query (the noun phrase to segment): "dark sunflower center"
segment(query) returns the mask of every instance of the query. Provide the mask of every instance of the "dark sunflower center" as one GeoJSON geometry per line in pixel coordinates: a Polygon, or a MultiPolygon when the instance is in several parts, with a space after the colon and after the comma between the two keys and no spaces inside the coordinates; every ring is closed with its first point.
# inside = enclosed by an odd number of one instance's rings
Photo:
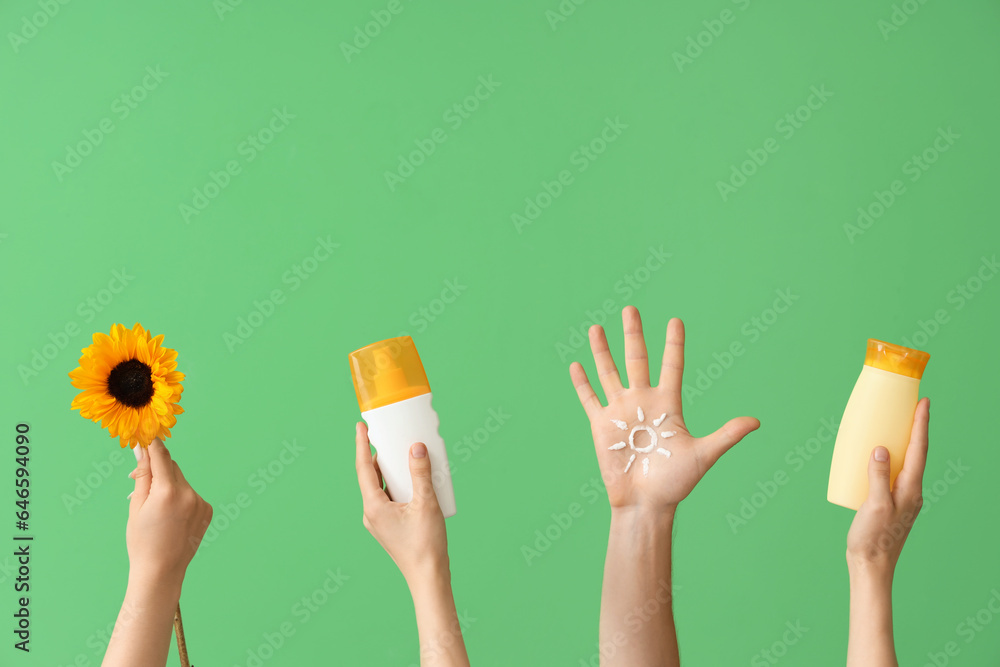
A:
{"type": "Polygon", "coordinates": [[[109,393],[120,403],[133,408],[140,408],[149,404],[154,392],[150,367],[135,358],[120,363],[109,373],[107,384],[109,393]]]}

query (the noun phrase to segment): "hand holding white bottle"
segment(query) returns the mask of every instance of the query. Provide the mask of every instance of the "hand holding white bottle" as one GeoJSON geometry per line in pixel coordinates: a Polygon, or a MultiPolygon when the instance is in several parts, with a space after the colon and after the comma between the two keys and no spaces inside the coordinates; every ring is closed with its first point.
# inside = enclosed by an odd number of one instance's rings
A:
{"type": "Polygon", "coordinates": [[[439,418],[432,406],[432,396],[426,375],[413,341],[408,335],[381,341],[357,350],[348,356],[362,417],[368,425],[369,436],[378,453],[378,463],[392,501],[406,503],[413,498],[413,490],[409,467],[409,450],[417,441],[425,444],[430,458],[434,490],[443,514],[446,518],[456,514],[454,494],[445,444],[439,433],[439,418]]]}

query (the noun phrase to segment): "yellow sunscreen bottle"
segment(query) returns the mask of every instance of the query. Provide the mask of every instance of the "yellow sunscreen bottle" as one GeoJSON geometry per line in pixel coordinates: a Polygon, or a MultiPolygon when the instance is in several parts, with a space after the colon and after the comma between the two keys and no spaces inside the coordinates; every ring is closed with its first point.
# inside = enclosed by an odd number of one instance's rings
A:
{"type": "Polygon", "coordinates": [[[879,446],[885,446],[890,453],[890,487],[902,468],[910,436],[915,409],[919,398],[919,383],[930,355],[924,352],[869,338],[865,363],[845,410],[838,432],[833,454],[828,491],[828,501],[857,511],[868,496],[868,464],[872,451],[879,446]]]}
{"type": "Polygon", "coordinates": [[[408,335],[374,343],[351,353],[348,357],[362,417],[369,427],[369,436],[378,453],[378,463],[391,499],[398,502],[410,502],[414,493],[409,469],[409,449],[417,441],[426,445],[431,464],[433,488],[442,512],[446,518],[456,514],[455,498],[445,444],[439,433],[439,418],[432,405],[432,396],[426,374],[412,339],[408,335]]]}

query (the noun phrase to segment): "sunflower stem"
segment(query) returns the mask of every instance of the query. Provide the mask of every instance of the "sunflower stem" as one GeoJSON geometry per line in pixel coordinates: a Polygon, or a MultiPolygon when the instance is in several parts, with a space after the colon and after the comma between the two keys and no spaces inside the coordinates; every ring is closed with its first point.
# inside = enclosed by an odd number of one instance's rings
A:
{"type": "Polygon", "coordinates": [[[175,612],[174,621],[174,627],[180,661],[182,667],[190,667],[190,663],[188,657],[179,601],[175,612]]]}

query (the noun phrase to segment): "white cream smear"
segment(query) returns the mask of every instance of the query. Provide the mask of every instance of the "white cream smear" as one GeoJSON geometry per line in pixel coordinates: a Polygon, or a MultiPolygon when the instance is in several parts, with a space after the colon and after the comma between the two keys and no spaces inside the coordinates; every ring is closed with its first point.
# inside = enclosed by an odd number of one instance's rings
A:
{"type": "MultiPolygon", "coordinates": [[[[639,423],[630,430],[627,442],[628,447],[635,452],[646,454],[654,451],[669,458],[672,453],[668,450],[658,446],[658,437],[656,431],[643,423],[645,419],[645,413],[641,407],[637,407],[637,419],[639,423]],[[645,432],[649,438],[649,443],[645,446],[637,446],[635,442],[635,435],[641,431],[645,432]]],[[[629,430],[628,423],[623,420],[612,419],[611,422],[620,430],[629,430]]],[[[650,464],[649,458],[645,456],[642,460],[643,477],[648,477],[650,464]]],[[[625,449],[626,441],[619,441],[607,448],[612,451],[619,451],[625,449]]],[[[636,459],[637,454],[633,453],[622,472],[627,473],[636,459]]],[[[665,419],[667,415],[664,413],[653,421],[653,426],[659,426],[665,419]]],[[[676,431],[665,431],[660,433],[659,437],[668,438],[676,435],[676,431]]]]}

